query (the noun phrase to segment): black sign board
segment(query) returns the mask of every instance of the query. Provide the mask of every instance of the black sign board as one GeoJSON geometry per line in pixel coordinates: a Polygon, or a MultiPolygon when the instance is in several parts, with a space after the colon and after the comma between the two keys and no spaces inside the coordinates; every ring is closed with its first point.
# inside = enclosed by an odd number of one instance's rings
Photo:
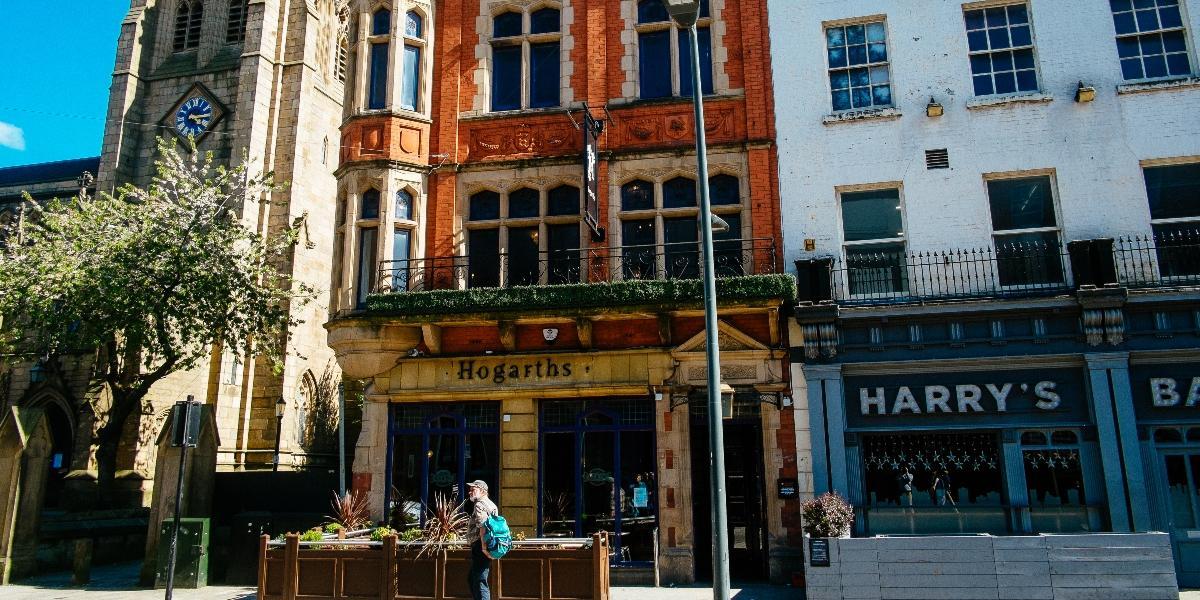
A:
{"type": "Polygon", "coordinates": [[[187,432],[186,439],[187,447],[196,447],[200,428],[200,404],[193,402],[177,402],[172,409],[172,429],[171,446],[176,447],[184,446],[185,441],[184,437],[185,423],[187,432]]]}
{"type": "Polygon", "coordinates": [[[1165,422],[1194,421],[1200,418],[1200,368],[1194,363],[1167,363],[1163,364],[1137,365],[1130,369],[1130,381],[1137,419],[1142,422],[1165,422]]]}
{"type": "Polygon", "coordinates": [[[598,139],[603,127],[603,123],[594,119],[585,106],[583,120],[583,214],[584,220],[592,231],[593,240],[602,241],[606,235],[599,223],[599,192],[598,151],[598,139]]]}
{"type": "Polygon", "coordinates": [[[777,483],[779,499],[793,499],[798,497],[798,483],[796,479],[779,479],[777,483]]]}
{"type": "Polygon", "coordinates": [[[830,567],[829,544],[829,540],[822,538],[809,538],[809,558],[810,566],[817,567],[830,567]]]}
{"type": "Polygon", "coordinates": [[[915,426],[964,427],[988,426],[1081,425],[1088,422],[1088,399],[1082,369],[1024,369],[984,372],[956,372],[920,373],[880,376],[845,377],[845,395],[846,424],[850,430],[910,429],[915,426]]]}

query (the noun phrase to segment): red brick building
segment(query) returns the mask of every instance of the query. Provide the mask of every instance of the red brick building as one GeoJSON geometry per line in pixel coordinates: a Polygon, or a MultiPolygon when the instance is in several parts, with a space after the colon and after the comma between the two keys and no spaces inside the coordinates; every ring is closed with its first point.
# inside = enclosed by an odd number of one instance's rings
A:
{"type": "MultiPolygon", "coordinates": [[[[364,421],[354,469],[356,487],[369,491],[376,516],[399,523],[419,518],[420,507],[476,478],[488,481],[511,525],[530,536],[573,537],[601,530],[614,534],[614,572],[647,579],[656,565],[666,582],[708,577],[710,542],[704,347],[697,226],[696,170],[687,33],[671,23],[661,0],[468,0],[353,2],[347,41],[348,73],[340,155],[336,259],[330,341],[347,376],[367,380],[364,421]],[[597,147],[597,228],[588,223],[583,193],[585,111],[603,124],[597,147]]],[[[699,24],[713,206],[731,228],[717,237],[723,380],[736,390],[726,432],[732,558],[735,577],[786,579],[799,559],[798,505],[778,491],[796,477],[795,425],[787,385],[780,307],[795,292],[782,271],[773,107],[765,0],[707,0],[699,24]]]]}

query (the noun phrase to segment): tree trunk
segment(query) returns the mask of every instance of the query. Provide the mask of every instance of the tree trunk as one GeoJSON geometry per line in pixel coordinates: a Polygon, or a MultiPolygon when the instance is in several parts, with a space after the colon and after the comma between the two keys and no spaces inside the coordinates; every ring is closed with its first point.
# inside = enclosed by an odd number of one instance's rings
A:
{"type": "Polygon", "coordinates": [[[122,389],[117,386],[111,386],[112,404],[108,412],[105,424],[96,431],[95,437],[96,451],[98,508],[113,508],[121,506],[121,499],[115,484],[115,476],[118,466],[118,455],[126,422],[140,404],[145,392],[122,389]]]}

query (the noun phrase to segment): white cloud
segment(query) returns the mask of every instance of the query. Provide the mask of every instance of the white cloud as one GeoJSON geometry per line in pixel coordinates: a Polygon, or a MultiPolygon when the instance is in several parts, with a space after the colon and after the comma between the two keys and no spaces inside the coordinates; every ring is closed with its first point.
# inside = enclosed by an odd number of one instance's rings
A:
{"type": "Polygon", "coordinates": [[[19,127],[2,121],[0,121],[0,146],[6,147],[20,151],[24,151],[26,147],[23,130],[19,127]]]}

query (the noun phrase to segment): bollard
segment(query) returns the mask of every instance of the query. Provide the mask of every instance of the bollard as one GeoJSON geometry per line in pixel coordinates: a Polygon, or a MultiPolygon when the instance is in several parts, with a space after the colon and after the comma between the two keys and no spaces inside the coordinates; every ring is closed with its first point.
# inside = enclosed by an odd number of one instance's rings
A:
{"type": "Polygon", "coordinates": [[[90,571],[93,555],[93,540],[90,538],[83,538],[75,540],[72,570],[72,585],[84,585],[90,582],[90,571]]]}

